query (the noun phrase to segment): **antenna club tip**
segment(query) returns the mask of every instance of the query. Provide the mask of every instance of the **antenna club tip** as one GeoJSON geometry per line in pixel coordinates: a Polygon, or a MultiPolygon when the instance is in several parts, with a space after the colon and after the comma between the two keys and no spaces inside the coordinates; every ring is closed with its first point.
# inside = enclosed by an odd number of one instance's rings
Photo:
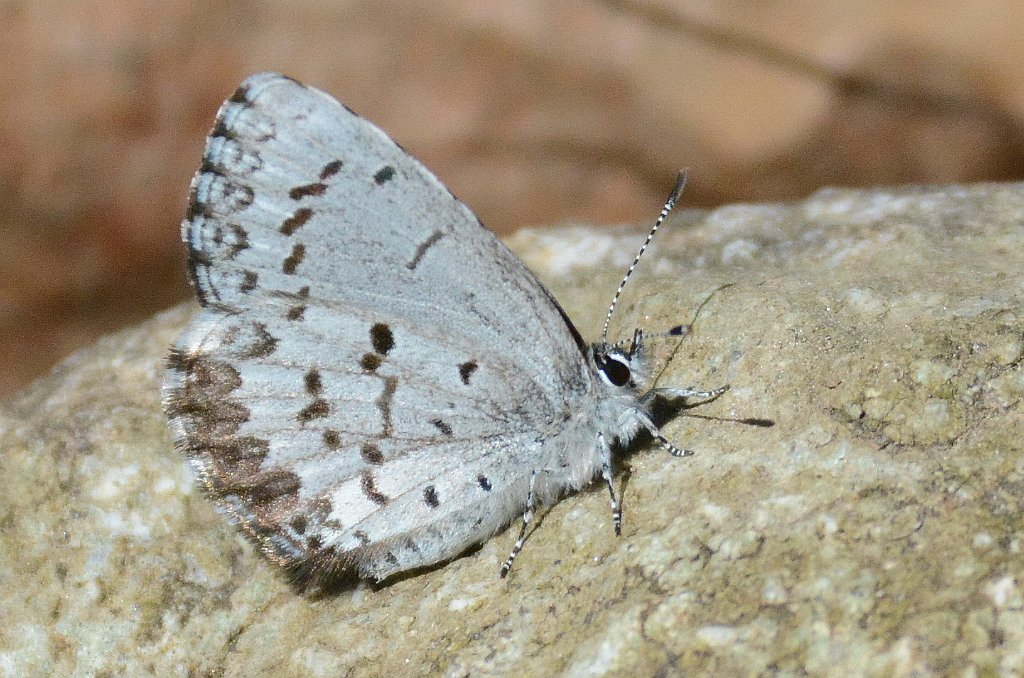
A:
{"type": "Polygon", "coordinates": [[[680,197],[684,190],[688,180],[688,170],[684,168],[680,170],[677,176],[676,182],[671,193],[667,204],[673,207],[680,197]]]}

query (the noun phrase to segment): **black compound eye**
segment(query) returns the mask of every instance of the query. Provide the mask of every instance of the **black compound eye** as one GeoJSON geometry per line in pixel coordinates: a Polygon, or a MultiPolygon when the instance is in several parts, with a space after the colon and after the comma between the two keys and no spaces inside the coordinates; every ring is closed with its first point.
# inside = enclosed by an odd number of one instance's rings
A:
{"type": "Polygon", "coordinates": [[[601,363],[599,367],[610,383],[616,386],[622,386],[628,383],[631,377],[631,372],[628,366],[619,357],[608,356],[601,363]]]}

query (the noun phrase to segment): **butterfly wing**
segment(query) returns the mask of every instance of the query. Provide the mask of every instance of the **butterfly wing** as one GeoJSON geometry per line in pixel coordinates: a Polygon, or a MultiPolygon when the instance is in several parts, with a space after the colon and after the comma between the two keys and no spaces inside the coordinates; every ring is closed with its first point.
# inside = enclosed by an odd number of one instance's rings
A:
{"type": "Polygon", "coordinates": [[[500,528],[523,505],[540,438],[589,387],[582,341],[558,304],[525,267],[432,174],[378,129],[323,93],[279,75],[265,74],[249,77],[220,110],[192,189],[190,206],[182,227],[195,289],[204,308],[171,352],[165,386],[165,404],[178,443],[190,458],[207,488],[272,558],[309,577],[355,566],[362,575],[378,577],[451,557],[500,528]]]}

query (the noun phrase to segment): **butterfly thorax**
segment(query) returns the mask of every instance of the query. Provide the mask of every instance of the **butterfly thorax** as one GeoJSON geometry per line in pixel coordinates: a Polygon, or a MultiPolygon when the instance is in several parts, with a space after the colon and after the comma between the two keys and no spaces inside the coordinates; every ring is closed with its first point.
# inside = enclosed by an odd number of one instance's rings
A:
{"type": "Polygon", "coordinates": [[[545,477],[538,479],[538,494],[543,503],[550,501],[565,487],[578,489],[590,483],[601,471],[602,463],[598,437],[602,436],[609,445],[625,448],[643,426],[643,421],[649,416],[644,392],[650,375],[639,343],[626,349],[608,343],[594,343],[587,348],[587,380],[590,384],[589,393],[575,403],[576,409],[542,438],[542,445],[553,454],[540,454],[545,461],[545,477]]]}

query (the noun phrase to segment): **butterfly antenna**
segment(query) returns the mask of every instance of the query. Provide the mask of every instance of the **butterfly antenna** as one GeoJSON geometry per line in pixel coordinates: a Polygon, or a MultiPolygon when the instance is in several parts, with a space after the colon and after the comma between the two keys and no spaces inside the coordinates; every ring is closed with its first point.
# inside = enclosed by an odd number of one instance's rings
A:
{"type": "Polygon", "coordinates": [[[682,169],[679,173],[674,187],[662,209],[660,214],[618,287],[614,295],[607,313],[602,336],[602,343],[606,344],[611,319],[622,291],[644,253],[661,225],[678,201],[685,187],[687,180],[687,171],[682,169]]]}

